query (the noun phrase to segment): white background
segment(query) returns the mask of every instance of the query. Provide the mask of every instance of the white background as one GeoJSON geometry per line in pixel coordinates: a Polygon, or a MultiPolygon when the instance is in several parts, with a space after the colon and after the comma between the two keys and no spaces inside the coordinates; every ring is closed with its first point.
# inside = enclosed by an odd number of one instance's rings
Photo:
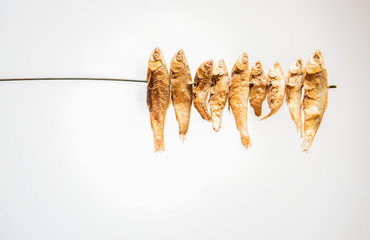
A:
{"type": "MultiPolygon", "coordinates": [[[[183,47],[193,74],[203,60],[224,58],[230,70],[237,57],[244,51],[248,52],[251,62],[261,60],[266,71],[278,59],[285,71],[296,58],[303,57],[304,63],[317,48],[322,50],[328,71],[329,84],[337,84],[339,88],[330,90],[327,110],[309,155],[301,152],[301,142],[285,104],[278,113],[261,122],[249,111],[249,128],[253,148],[245,150],[240,143],[233,117],[225,109],[222,127],[218,134],[213,131],[210,123],[203,121],[193,107],[187,142],[182,144],[178,137],[178,128],[172,106],[168,110],[165,131],[166,152],[154,155],[152,135],[146,103],[146,89],[143,83],[85,81],[0,82],[0,239],[172,239],[337,239],[370,240],[370,209],[369,98],[370,30],[369,1],[123,1],[84,1],[0,0],[0,78],[25,77],[105,77],[145,79],[149,55],[157,45],[161,48],[168,64],[176,51],[183,47]]],[[[264,105],[263,115],[269,111],[264,105]]]]}

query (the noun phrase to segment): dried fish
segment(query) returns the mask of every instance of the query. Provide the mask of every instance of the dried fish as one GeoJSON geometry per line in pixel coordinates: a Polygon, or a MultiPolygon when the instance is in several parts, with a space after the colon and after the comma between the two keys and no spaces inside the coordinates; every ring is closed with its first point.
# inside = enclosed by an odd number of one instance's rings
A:
{"type": "Polygon", "coordinates": [[[194,106],[204,120],[211,121],[211,117],[207,108],[207,101],[212,83],[213,60],[209,60],[202,63],[197,70],[196,74],[194,78],[193,97],[194,106]]]}
{"type": "Polygon", "coordinates": [[[295,124],[297,129],[300,133],[301,138],[303,131],[302,126],[301,109],[302,89],[303,83],[302,81],[303,73],[302,58],[298,58],[290,67],[286,79],[286,100],[289,110],[291,116],[295,124]]]}
{"type": "Polygon", "coordinates": [[[150,57],[148,65],[147,78],[147,106],[149,110],[150,114],[150,119],[151,127],[153,131],[154,145],[154,151],[165,151],[164,143],[164,139],[163,135],[166,115],[166,112],[169,106],[170,102],[170,79],[167,67],[165,63],[163,55],[158,46],[153,52],[150,57]]]}
{"type": "Polygon", "coordinates": [[[279,63],[275,62],[273,66],[270,69],[267,76],[267,80],[269,84],[267,88],[267,99],[268,105],[270,109],[270,113],[265,116],[261,120],[265,119],[276,113],[280,108],[282,105],[284,101],[285,91],[285,79],[283,71],[279,63]]]}
{"type": "Polygon", "coordinates": [[[247,125],[247,113],[249,94],[250,89],[249,84],[249,61],[247,53],[243,53],[237,60],[232,70],[230,83],[229,102],[229,108],[231,108],[233,114],[235,119],[236,126],[240,134],[241,140],[242,145],[246,148],[250,147],[250,140],[247,125]]]}
{"type": "Polygon", "coordinates": [[[304,92],[303,104],[304,120],[304,138],[302,146],[302,150],[308,152],[309,148],[310,148],[319,127],[323,117],[325,111],[327,106],[328,96],[328,91],[329,87],[327,81],[327,73],[322,54],[320,50],[317,50],[310,58],[306,64],[304,70],[303,82],[305,91],[304,92]]]}
{"type": "Polygon", "coordinates": [[[221,129],[222,116],[223,110],[226,104],[228,98],[229,90],[229,84],[230,80],[227,68],[225,63],[223,59],[221,59],[216,66],[213,67],[213,72],[212,85],[210,95],[210,107],[212,123],[213,129],[217,132],[221,129]]]}
{"type": "Polygon", "coordinates": [[[182,49],[176,53],[172,59],[170,67],[171,94],[172,103],[174,107],[176,118],[179,125],[179,136],[182,141],[185,141],[187,131],[189,126],[190,117],[192,102],[192,80],[187,60],[184,53],[182,49]]]}
{"type": "Polygon", "coordinates": [[[262,110],[262,104],[266,97],[266,90],[268,83],[262,66],[260,61],[258,61],[252,66],[251,71],[249,76],[250,90],[250,104],[251,106],[254,110],[254,112],[257,117],[261,116],[262,110]]]}

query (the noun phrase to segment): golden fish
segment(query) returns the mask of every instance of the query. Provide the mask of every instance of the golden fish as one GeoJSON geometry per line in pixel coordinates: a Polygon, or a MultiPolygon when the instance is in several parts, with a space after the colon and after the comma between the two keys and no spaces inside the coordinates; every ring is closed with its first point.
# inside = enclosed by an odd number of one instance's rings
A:
{"type": "Polygon", "coordinates": [[[213,60],[209,60],[202,63],[197,70],[196,74],[194,78],[193,97],[194,106],[204,120],[211,121],[211,117],[207,108],[207,101],[212,83],[213,60]]]}
{"type": "Polygon", "coordinates": [[[258,61],[252,66],[251,71],[249,76],[250,90],[250,104],[251,106],[254,110],[254,112],[257,117],[261,116],[262,108],[262,104],[266,97],[266,88],[268,84],[268,82],[264,73],[264,71],[260,61],[258,61]]]}
{"type": "Polygon", "coordinates": [[[212,84],[210,95],[210,107],[212,123],[213,128],[217,133],[220,129],[222,120],[222,114],[228,98],[229,90],[229,81],[230,81],[227,68],[225,63],[222,58],[217,65],[213,67],[213,71],[212,84]]]}
{"type": "Polygon", "coordinates": [[[236,126],[240,134],[241,142],[246,149],[250,146],[250,140],[247,125],[247,113],[249,94],[250,89],[249,86],[249,62],[247,53],[243,53],[237,60],[232,70],[230,84],[229,101],[229,105],[235,118],[236,126]]]}
{"type": "Polygon", "coordinates": [[[165,151],[163,134],[165,122],[166,112],[169,106],[170,102],[170,79],[167,67],[164,60],[162,53],[158,47],[152,52],[148,65],[147,78],[147,106],[149,110],[150,114],[150,119],[151,127],[153,131],[154,145],[154,151],[165,151]]]}
{"type": "Polygon", "coordinates": [[[179,125],[179,136],[182,141],[186,140],[185,139],[189,124],[190,119],[190,115],[192,103],[192,80],[189,67],[186,58],[182,49],[176,53],[172,59],[170,67],[171,93],[172,103],[174,107],[176,118],[179,125]]]}
{"type": "Polygon", "coordinates": [[[279,63],[275,62],[273,66],[270,69],[267,76],[267,80],[269,84],[267,88],[267,99],[268,105],[270,109],[270,113],[265,116],[261,120],[265,119],[269,117],[278,111],[282,105],[284,101],[285,91],[285,79],[283,71],[279,63]]]}
{"type": "Polygon", "coordinates": [[[301,109],[302,87],[303,85],[302,80],[303,72],[302,59],[298,58],[290,67],[286,79],[286,100],[289,110],[291,116],[295,124],[297,129],[300,133],[301,138],[303,129],[302,128],[301,109]]]}
{"type": "Polygon", "coordinates": [[[304,69],[303,82],[305,91],[304,92],[303,102],[304,122],[304,138],[302,146],[302,150],[308,152],[311,145],[322,120],[325,111],[327,106],[328,95],[328,91],[329,87],[327,81],[327,73],[322,54],[320,50],[317,50],[310,58],[306,64],[304,69]]]}

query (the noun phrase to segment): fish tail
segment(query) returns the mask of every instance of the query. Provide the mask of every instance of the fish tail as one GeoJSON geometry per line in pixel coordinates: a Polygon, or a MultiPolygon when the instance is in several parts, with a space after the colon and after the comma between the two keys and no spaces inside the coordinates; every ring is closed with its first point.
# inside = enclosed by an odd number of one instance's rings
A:
{"type": "MultiPolygon", "coordinates": [[[[300,116],[301,112],[299,111],[298,111],[299,113],[292,111],[294,110],[289,109],[289,110],[291,117],[293,120],[295,124],[296,128],[299,133],[301,138],[303,137],[303,131],[301,115],[300,116]]],[[[299,110],[301,109],[300,107],[299,110]]]]}
{"type": "Polygon", "coordinates": [[[180,124],[179,131],[179,138],[182,142],[182,143],[186,140],[186,136],[189,124],[189,122],[186,124],[180,124]]]}
{"type": "Polygon", "coordinates": [[[258,117],[260,117],[262,112],[262,111],[261,107],[253,107],[255,115],[258,117]]]}
{"type": "Polygon", "coordinates": [[[160,151],[164,151],[165,149],[163,136],[156,136],[158,137],[154,137],[154,152],[160,151]]]}
{"type": "Polygon", "coordinates": [[[206,104],[199,104],[194,102],[194,105],[197,110],[203,119],[207,121],[211,121],[211,117],[209,113],[208,112],[206,104]]]}
{"type": "Polygon", "coordinates": [[[210,113],[207,113],[203,116],[202,116],[204,120],[207,120],[205,121],[211,122],[211,120],[212,120],[210,115],[208,114],[210,113]]]}
{"type": "Polygon", "coordinates": [[[271,111],[271,112],[259,120],[263,120],[266,119],[275,113],[276,112],[271,111]]]}
{"type": "Polygon", "coordinates": [[[309,134],[305,134],[302,146],[302,150],[303,152],[307,152],[307,154],[312,144],[314,137],[314,135],[309,134]]]}
{"type": "Polygon", "coordinates": [[[301,120],[297,120],[296,124],[297,126],[297,130],[300,134],[301,139],[303,136],[303,129],[302,125],[301,120]]]}
{"type": "Polygon", "coordinates": [[[220,116],[213,116],[212,119],[212,125],[213,129],[217,132],[220,130],[221,126],[221,120],[222,120],[220,116]]]}
{"type": "Polygon", "coordinates": [[[190,118],[190,111],[191,104],[188,110],[184,111],[183,109],[179,108],[175,108],[176,117],[179,127],[179,136],[182,141],[184,141],[189,126],[190,118]]]}
{"type": "Polygon", "coordinates": [[[186,139],[186,133],[179,133],[179,138],[182,142],[183,143],[186,139]]]}
{"type": "Polygon", "coordinates": [[[241,142],[243,146],[247,149],[251,146],[249,134],[244,132],[240,132],[241,142]]]}

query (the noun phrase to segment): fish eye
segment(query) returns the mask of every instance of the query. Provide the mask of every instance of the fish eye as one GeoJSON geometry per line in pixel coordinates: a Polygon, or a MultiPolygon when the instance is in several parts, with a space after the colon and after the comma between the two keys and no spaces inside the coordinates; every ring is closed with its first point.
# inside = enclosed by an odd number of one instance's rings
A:
{"type": "Polygon", "coordinates": [[[153,56],[156,58],[160,57],[159,56],[159,53],[157,52],[155,52],[153,56]]]}
{"type": "Polygon", "coordinates": [[[248,60],[245,56],[242,61],[244,62],[242,63],[247,63],[247,59],[248,60]]]}
{"type": "Polygon", "coordinates": [[[319,55],[316,54],[314,57],[317,61],[318,60],[320,59],[319,55]]]}
{"type": "Polygon", "coordinates": [[[181,54],[178,54],[176,58],[177,60],[178,61],[182,61],[183,58],[181,54]]]}
{"type": "Polygon", "coordinates": [[[207,71],[210,67],[210,65],[209,64],[205,64],[204,67],[207,71]]]}

